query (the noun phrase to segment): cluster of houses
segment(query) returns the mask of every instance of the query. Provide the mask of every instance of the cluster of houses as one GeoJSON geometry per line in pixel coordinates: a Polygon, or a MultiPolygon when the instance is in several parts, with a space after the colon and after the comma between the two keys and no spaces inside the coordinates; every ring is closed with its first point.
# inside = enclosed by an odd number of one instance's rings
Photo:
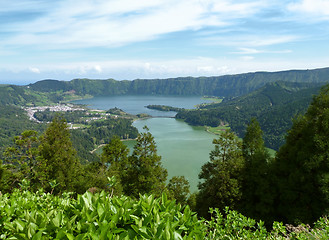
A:
{"type": "Polygon", "coordinates": [[[76,107],[76,106],[68,104],[57,104],[59,105],[52,106],[48,106],[30,107],[25,107],[24,109],[29,117],[30,120],[35,121],[41,123],[39,120],[34,117],[34,113],[39,111],[43,111],[47,110],[55,112],[62,112],[71,111],[84,110],[86,109],[76,107]]]}
{"type": "MultiPolygon", "coordinates": [[[[84,108],[80,108],[74,105],[70,104],[57,104],[59,105],[49,106],[29,107],[22,108],[27,112],[27,116],[28,115],[30,120],[40,123],[42,123],[42,122],[35,118],[34,114],[37,112],[42,111],[46,111],[59,112],[76,111],[81,110],[85,110],[84,108]]],[[[98,117],[91,117],[86,119],[86,122],[94,121],[96,120],[105,119],[106,117],[111,115],[110,113],[105,113],[102,111],[100,109],[98,115],[101,115],[98,117]]],[[[80,127],[73,127],[73,123],[68,123],[70,129],[78,128],[80,127]]],[[[92,113],[86,112],[87,117],[88,116],[92,113]]],[[[119,117],[116,115],[112,115],[115,118],[119,117]]],[[[96,112],[98,111],[96,110],[92,110],[96,112]]]]}

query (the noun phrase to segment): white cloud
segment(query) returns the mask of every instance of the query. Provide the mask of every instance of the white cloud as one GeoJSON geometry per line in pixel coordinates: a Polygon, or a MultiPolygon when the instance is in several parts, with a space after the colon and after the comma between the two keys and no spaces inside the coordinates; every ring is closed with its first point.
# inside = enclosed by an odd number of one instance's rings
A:
{"type": "Polygon", "coordinates": [[[231,74],[262,70],[272,70],[289,69],[292,63],[284,62],[269,62],[257,61],[251,56],[242,56],[242,58],[234,59],[228,59],[223,57],[219,58],[215,58],[201,57],[185,59],[165,60],[155,60],[146,62],[139,60],[118,60],[99,62],[86,62],[66,63],[54,65],[41,65],[44,78],[54,77],[58,73],[62,73],[63,78],[67,80],[78,77],[97,78],[114,78],[120,80],[126,79],[147,78],[161,78],[187,76],[217,76],[227,74],[231,74]],[[99,66],[102,70],[102,72],[95,71],[95,66],[99,66]]]}
{"type": "Polygon", "coordinates": [[[95,64],[94,69],[97,73],[101,73],[103,71],[101,66],[97,65],[96,66],[95,64]]]}
{"type": "Polygon", "coordinates": [[[215,67],[214,69],[214,66],[199,66],[201,67],[197,67],[197,71],[200,72],[205,72],[209,73],[214,71],[215,67]]]}
{"type": "Polygon", "coordinates": [[[246,61],[250,61],[255,59],[255,57],[251,56],[244,56],[240,57],[241,60],[246,61]]]}
{"type": "Polygon", "coordinates": [[[231,53],[236,54],[260,54],[264,53],[275,54],[283,54],[292,53],[292,51],[290,50],[282,50],[278,51],[268,50],[261,50],[250,48],[238,48],[238,51],[234,52],[231,53]]]}
{"type": "Polygon", "coordinates": [[[239,35],[239,36],[228,38],[227,36],[221,37],[222,36],[218,37],[217,36],[213,37],[207,37],[200,39],[200,43],[201,41],[203,45],[216,45],[229,46],[233,46],[248,52],[252,51],[256,51],[252,48],[258,47],[262,47],[276,45],[281,44],[298,41],[301,39],[301,36],[293,35],[239,35]]]}
{"type": "Polygon", "coordinates": [[[254,40],[251,36],[249,40],[247,38],[246,44],[250,46],[268,46],[280,44],[284,43],[293,42],[299,39],[300,37],[292,35],[280,35],[276,36],[265,36],[261,37],[259,36],[254,38],[254,40]]]}
{"type": "Polygon", "coordinates": [[[292,0],[275,2],[268,0],[140,0],[62,0],[55,1],[33,0],[21,0],[19,1],[10,1],[0,8],[0,12],[11,16],[0,23],[0,55],[5,57],[0,62],[0,68],[18,74],[50,78],[56,77],[69,79],[77,77],[104,78],[112,77],[120,79],[173,77],[180,76],[217,75],[259,70],[276,70],[294,68],[310,68],[329,64],[326,58],[327,54],[325,45],[314,45],[314,39],[320,44],[326,43],[329,28],[324,24],[318,24],[311,19],[323,19],[329,16],[328,0],[292,0]],[[321,53],[309,57],[311,52],[315,52],[321,48],[321,53]],[[293,49],[295,54],[288,54],[293,52],[287,48],[293,49]],[[212,57],[196,57],[200,55],[212,57]],[[287,54],[283,57],[277,54],[287,54]],[[307,59],[303,63],[302,58],[307,59]],[[141,44],[134,43],[145,42],[141,44]]]}
{"type": "Polygon", "coordinates": [[[325,18],[329,18],[329,0],[302,0],[302,1],[295,3],[290,4],[287,8],[291,11],[298,12],[305,14],[305,13],[310,14],[311,14],[316,17],[320,18],[323,17],[325,18]]]}
{"type": "Polygon", "coordinates": [[[239,3],[236,1],[233,2],[225,0],[223,1],[213,1],[213,10],[214,12],[225,13],[232,15],[233,18],[249,16],[257,12],[264,7],[268,5],[265,1],[251,1],[247,2],[239,3]]]}
{"type": "Polygon", "coordinates": [[[77,1],[70,0],[60,2],[60,4],[54,5],[51,11],[32,21],[24,23],[13,23],[5,26],[12,31],[16,32],[15,36],[5,40],[0,41],[6,45],[31,45],[55,49],[68,48],[91,47],[99,46],[111,47],[141,41],[153,39],[164,34],[187,30],[196,30],[204,27],[215,26],[224,26],[230,24],[232,20],[237,19],[251,15],[260,10],[263,5],[260,1],[254,1],[242,3],[235,3],[234,1],[198,0],[164,0],[142,1],[129,0],[95,1],[77,1]]]}
{"type": "Polygon", "coordinates": [[[257,54],[262,53],[265,51],[249,48],[239,48],[239,51],[238,52],[234,52],[232,53],[241,54],[257,54]]]}
{"type": "Polygon", "coordinates": [[[130,80],[140,78],[163,78],[193,76],[216,76],[228,74],[233,74],[260,71],[277,71],[295,69],[311,69],[329,66],[329,58],[320,58],[311,62],[307,59],[299,59],[292,61],[286,58],[269,59],[257,58],[248,55],[235,58],[227,58],[223,57],[213,58],[204,57],[190,58],[184,58],[172,60],[151,60],[147,61],[139,60],[116,60],[100,62],[82,62],[54,64],[48,64],[46,63],[38,65],[41,70],[36,79],[36,74],[22,64],[5,65],[4,68],[0,68],[0,82],[12,83],[18,81],[28,83],[44,79],[49,79],[70,80],[76,78],[87,78],[104,79],[113,78],[119,80],[130,80]],[[95,71],[95,66],[99,66],[102,70],[102,72],[95,71]]]}
{"type": "Polygon", "coordinates": [[[33,67],[29,67],[29,70],[30,72],[40,74],[41,72],[39,68],[33,67]]]}

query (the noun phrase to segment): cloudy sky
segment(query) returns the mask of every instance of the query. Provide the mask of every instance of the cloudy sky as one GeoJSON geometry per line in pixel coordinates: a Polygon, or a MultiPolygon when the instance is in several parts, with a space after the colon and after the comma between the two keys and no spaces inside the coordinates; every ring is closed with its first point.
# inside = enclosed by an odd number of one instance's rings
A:
{"type": "Polygon", "coordinates": [[[329,67],[329,0],[169,0],[16,0],[0,0],[0,83],[29,83],[44,79],[52,79],[67,80],[84,77],[101,79],[110,78],[118,79],[155,78],[162,78],[184,76],[209,76],[259,71],[274,71],[292,69],[307,69],[329,67]]]}

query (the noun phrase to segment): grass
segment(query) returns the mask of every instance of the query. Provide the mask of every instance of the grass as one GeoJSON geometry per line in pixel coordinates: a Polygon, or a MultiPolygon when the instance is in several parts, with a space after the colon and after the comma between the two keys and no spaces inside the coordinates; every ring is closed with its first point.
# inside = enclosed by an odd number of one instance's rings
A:
{"type": "Polygon", "coordinates": [[[207,126],[205,127],[207,132],[208,132],[218,135],[224,131],[230,129],[229,125],[227,123],[226,125],[222,125],[217,127],[211,127],[207,126]]]}
{"type": "Polygon", "coordinates": [[[221,103],[223,100],[223,98],[215,97],[202,97],[202,100],[212,101],[214,103],[221,103]]]}
{"type": "Polygon", "coordinates": [[[84,124],[72,124],[72,127],[75,128],[90,128],[90,125],[84,124]]]}
{"type": "Polygon", "coordinates": [[[210,105],[217,103],[221,103],[223,100],[223,98],[215,97],[203,97],[200,99],[204,100],[211,101],[210,103],[203,103],[195,105],[194,107],[198,109],[205,106],[210,105]]]}

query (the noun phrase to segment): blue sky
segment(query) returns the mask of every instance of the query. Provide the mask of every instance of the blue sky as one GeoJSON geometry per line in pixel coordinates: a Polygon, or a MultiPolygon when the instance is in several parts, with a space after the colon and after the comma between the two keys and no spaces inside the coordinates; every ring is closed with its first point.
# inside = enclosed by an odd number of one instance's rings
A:
{"type": "Polygon", "coordinates": [[[70,80],[74,78],[116,79],[159,78],[186,76],[212,76],[259,71],[275,71],[293,69],[308,69],[329,67],[329,0],[192,0],[25,0],[0,0],[0,83],[11,83],[18,84],[34,82],[43,79],[70,80]]]}

